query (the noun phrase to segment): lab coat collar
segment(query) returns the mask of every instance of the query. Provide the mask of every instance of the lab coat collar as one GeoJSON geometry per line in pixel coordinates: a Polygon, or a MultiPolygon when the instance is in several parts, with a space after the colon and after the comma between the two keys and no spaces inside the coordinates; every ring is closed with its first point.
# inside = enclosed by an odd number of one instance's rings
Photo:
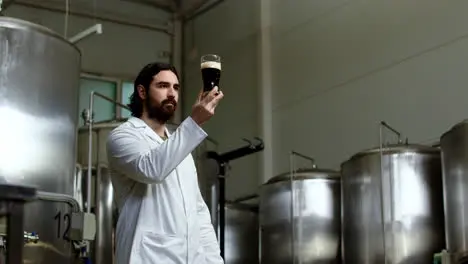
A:
{"type": "MultiPolygon", "coordinates": [[[[146,135],[159,143],[163,143],[164,141],[159,135],[142,120],[140,118],[134,117],[132,117],[128,119],[128,122],[134,126],[136,128],[144,129],[144,131],[146,135]]],[[[172,135],[170,133],[166,125],[165,130],[165,132],[168,138],[172,135]]]]}

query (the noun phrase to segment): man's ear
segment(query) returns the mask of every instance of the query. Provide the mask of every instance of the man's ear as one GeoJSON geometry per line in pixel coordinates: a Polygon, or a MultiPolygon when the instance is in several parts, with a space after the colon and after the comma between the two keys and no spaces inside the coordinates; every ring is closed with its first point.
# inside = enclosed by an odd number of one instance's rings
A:
{"type": "Polygon", "coordinates": [[[146,93],[146,89],[141,85],[138,85],[137,87],[138,95],[139,95],[141,99],[145,100],[147,95],[146,93]]]}

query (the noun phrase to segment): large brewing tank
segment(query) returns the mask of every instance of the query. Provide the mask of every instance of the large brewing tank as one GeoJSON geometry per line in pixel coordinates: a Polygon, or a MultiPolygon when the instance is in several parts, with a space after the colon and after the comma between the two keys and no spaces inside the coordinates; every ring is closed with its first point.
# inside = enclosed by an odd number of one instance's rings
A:
{"type": "MultiPolygon", "coordinates": [[[[107,139],[110,132],[123,122],[118,121],[106,121],[92,124],[92,160],[91,167],[93,171],[92,178],[91,206],[96,216],[97,223],[96,226],[96,235],[95,239],[92,243],[93,247],[92,251],[93,261],[92,263],[101,264],[113,263],[114,255],[113,245],[114,239],[113,234],[115,229],[116,217],[115,213],[116,207],[114,201],[113,187],[111,181],[106,148],[107,139]]],[[[89,126],[80,127],[78,135],[78,162],[82,165],[86,175],[89,168],[88,164],[89,146],[88,148],[89,136],[89,126]]],[[[83,197],[87,197],[85,183],[82,187],[84,193],[83,197]]],[[[86,183],[87,179],[85,176],[82,181],[86,183]]]]}
{"type": "Polygon", "coordinates": [[[396,144],[364,151],[356,154],[342,164],[343,232],[343,255],[344,263],[393,264],[423,264],[432,263],[434,253],[440,252],[445,247],[444,234],[444,221],[441,166],[439,149],[426,146],[406,144],[396,144]]]}
{"type": "MultiPolygon", "coordinates": [[[[78,97],[80,74],[80,62],[81,56],[79,50],[60,36],[47,28],[21,20],[0,16],[0,56],[1,60],[0,75],[0,144],[2,151],[0,162],[0,181],[17,184],[35,186],[38,190],[73,196],[73,189],[76,149],[76,134],[78,119],[78,97]]],[[[70,207],[64,204],[44,201],[36,201],[25,206],[25,231],[39,233],[40,241],[36,244],[26,245],[24,252],[24,263],[71,263],[73,258],[71,245],[66,234],[70,226],[70,207]]]]}
{"type": "Polygon", "coordinates": [[[261,263],[270,264],[288,264],[292,263],[311,264],[334,264],[341,263],[341,249],[340,245],[341,235],[341,184],[340,173],[332,170],[314,168],[305,170],[300,170],[294,173],[285,173],[271,179],[261,187],[260,196],[261,258],[261,263]],[[294,221],[291,221],[293,211],[294,221]]]}
{"type": "Polygon", "coordinates": [[[227,202],[225,209],[225,264],[243,264],[247,263],[252,264],[259,264],[259,232],[258,209],[258,205],[235,203],[231,203],[227,202]]]}
{"type": "Polygon", "coordinates": [[[468,257],[468,151],[468,119],[456,125],[442,136],[440,144],[442,156],[443,176],[444,191],[445,213],[446,237],[447,247],[448,251],[452,254],[455,259],[468,257]]]}
{"type": "MultiPolygon", "coordinates": [[[[237,199],[243,202],[237,202],[227,201],[225,207],[225,263],[228,264],[259,264],[259,239],[258,202],[253,200],[237,199]]],[[[207,158],[207,152],[212,151],[217,151],[218,143],[211,138],[207,138],[192,152],[195,162],[199,181],[199,185],[202,196],[208,207],[210,212],[212,223],[219,235],[218,193],[219,194],[217,181],[218,165],[215,160],[207,158]]]]}

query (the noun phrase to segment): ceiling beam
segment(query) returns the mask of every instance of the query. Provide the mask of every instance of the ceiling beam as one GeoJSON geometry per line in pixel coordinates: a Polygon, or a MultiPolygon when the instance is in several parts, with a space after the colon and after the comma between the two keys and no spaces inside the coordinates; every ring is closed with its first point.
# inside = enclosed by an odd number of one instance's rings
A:
{"type": "MultiPolygon", "coordinates": [[[[184,22],[187,22],[194,19],[207,12],[216,7],[220,4],[226,0],[216,0],[216,1],[212,3],[204,8],[200,10],[198,10],[201,6],[194,10],[190,12],[187,12],[183,17],[184,22]]],[[[205,0],[205,4],[207,2],[209,2],[205,0]]]]}
{"type": "Polygon", "coordinates": [[[195,12],[208,2],[209,0],[194,0],[192,4],[185,6],[182,5],[179,9],[176,15],[177,18],[184,20],[188,15],[193,13],[195,12]]]}
{"type": "Polygon", "coordinates": [[[165,11],[171,13],[176,12],[178,8],[176,2],[161,1],[155,0],[120,0],[122,1],[148,6],[165,11]]]}

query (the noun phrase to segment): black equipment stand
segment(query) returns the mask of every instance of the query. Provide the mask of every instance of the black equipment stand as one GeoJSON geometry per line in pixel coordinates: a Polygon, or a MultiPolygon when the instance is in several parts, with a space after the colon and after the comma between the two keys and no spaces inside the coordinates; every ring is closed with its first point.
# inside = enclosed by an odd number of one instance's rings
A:
{"type": "Polygon", "coordinates": [[[36,189],[30,187],[5,184],[0,184],[0,216],[7,216],[6,251],[6,264],[18,264],[23,263],[24,231],[24,204],[35,199],[36,197],[36,189]]]}
{"type": "Polygon", "coordinates": [[[251,140],[243,139],[249,144],[245,146],[225,153],[219,154],[217,152],[211,151],[207,152],[207,158],[216,160],[218,164],[218,173],[219,193],[218,197],[219,225],[219,237],[221,256],[225,260],[225,206],[226,202],[225,189],[225,179],[228,166],[230,161],[258,152],[262,151],[264,147],[263,141],[259,138],[255,138],[258,142],[255,144],[250,141],[251,140]]]}

